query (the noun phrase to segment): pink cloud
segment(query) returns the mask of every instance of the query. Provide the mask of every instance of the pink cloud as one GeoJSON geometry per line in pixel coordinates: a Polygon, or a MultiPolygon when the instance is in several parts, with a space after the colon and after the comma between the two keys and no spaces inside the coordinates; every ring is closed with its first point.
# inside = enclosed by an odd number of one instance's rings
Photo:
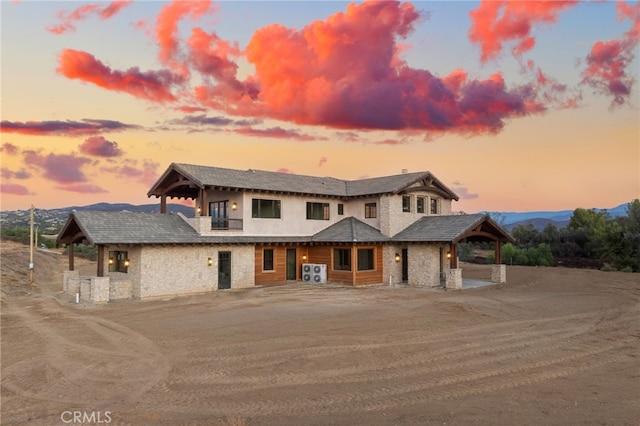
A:
{"type": "Polygon", "coordinates": [[[152,185],[157,180],[158,174],[159,164],[150,160],[125,160],[124,163],[116,166],[108,167],[103,167],[99,170],[103,172],[112,174],[124,179],[134,179],[138,182],[149,185],[152,185]]]}
{"type": "Polygon", "coordinates": [[[68,192],[83,193],[96,194],[109,192],[104,189],[96,185],[90,184],[69,184],[71,185],[58,186],[57,189],[63,190],[68,192]]]}
{"type": "Polygon", "coordinates": [[[0,148],[0,152],[2,152],[6,154],[7,155],[17,155],[19,151],[19,150],[17,146],[11,143],[7,142],[4,142],[0,148]]]}
{"type": "Polygon", "coordinates": [[[195,20],[205,15],[215,12],[216,8],[212,6],[210,0],[190,1],[181,1],[177,0],[169,4],[164,6],[157,17],[155,33],[156,40],[160,48],[159,58],[162,63],[169,66],[184,76],[188,75],[188,70],[179,56],[178,24],[184,17],[190,17],[195,20]]]}
{"type": "Polygon", "coordinates": [[[241,127],[232,131],[235,133],[240,134],[245,136],[260,137],[283,139],[290,139],[300,141],[305,141],[322,140],[327,139],[308,135],[302,134],[294,130],[287,130],[280,127],[276,127],[265,129],[257,129],[250,127],[241,127]]]}
{"type": "Polygon", "coordinates": [[[17,184],[4,183],[0,185],[0,193],[7,195],[11,194],[12,195],[17,195],[21,196],[30,195],[29,190],[25,186],[17,184]]]}
{"type": "Polygon", "coordinates": [[[55,34],[62,34],[69,31],[76,31],[75,23],[86,19],[92,15],[96,15],[103,20],[113,17],[122,9],[132,3],[132,0],[112,1],[108,6],[103,7],[99,4],[89,4],[80,6],[70,12],[60,11],[57,14],[58,19],[63,22],[46,28],[48,31],[55,34]]]}
{"type": "Polygon", "coordinates": [[[57,72],[71,79],[76,79],[93,84],[108,90],[124,92],[139,98],[161,103],[175,101],[176,97],[171,92],[172,86],[184,84],[184,78],[167,70],[142,72],[136,67],[123,71],[112,70],[107,66],[88,53],[71,49],[64,49],[59,56],[59,65],[57,72]]]}
{"type": "Polygon", "coordinates": [[[0,130],[5,133],[14,133],[39,136],[48,135],[53,135],[74,137],[90,135],[102,132],[115,132],[140,128],[140,126],[127,124],[116,121],[108,120],[84,119],[80,121],[65,120],[67,121],[38,121],[14,122],[3,120],[0,124],[0,130]]]}
{"type": "Polygon", "coordinates": [[[640,39],[640,2],[633,5],[620,1],[617,4],[618,20],[630,19],[632,23],[631,29],[623,34],[620,38],[607,41],[599,41],[594,44],[586,59],[587,68],[583,72],[583,78],[582,83],[591,86],[599,93],[612,97],[612,106],[624,104],[630,96],[635,79],[627,70],[634,60],[640,39]]]}
{"type": "Polygon", "coordinates": [[[516,44],[512,49],[513,55],[517,57],[530,50],[535,46],[535,38],[532,34],[534,26],[542,23],[549,24],[557,22],[559,13],[576,5],[579,1],[575,0],[557,1],[518,1],[496,0],[483,0],[479,6],[470,12],[472,23],[469,33],[469,39],[473,42],[479,44],[481,49],[481,61],[485,62],[496,57],[502,52],[503,44],[512,42],[516,44]]]}
{"type": "Polygon", "coordinates": [[[31,176],[26,170],[22,169],[14,172],[7,168],[1,168],[0,171],[0,175],[4,179],[19,179],[21,180],[30,178],[31,176]]]}
{"type": "Polygon", "coordinates": [[[299,30],[272,24],[255,32],[245,51],[247,60],[255,66],[256,74],[246,80],[244,86],[235,90],[229,85],[214,84],[196,87],[195,96],[203,105],[235,114],[258,117],[267,117],[302,124],[348,129],[413,129],[467,133],[499,132],[507,119],[542,112],[545,108],[537,99],[532,86],[507,88],[499,73],[485,80],[470,79],[464,71],[459,70],[441,79],[426,71],[411,68],[398,57],[401,50],[395,40],[407,36],[422,17],[412,4],[393,2],[367,2],[347,6],[346,13],[337,13],[322,21],[318,20],[299,30]],[[254,93],[247,87],[256,88],[254,93]]]}
{"type": "Polygon", "coordinates": [[[86,139],[84,143],[79,146],[80,151],[84,154],[101,157],[115,157],[123,155],[123,151],[118,146],[117,142],[109,141],[101,136],[93,136],[86,139]]]}
{"type": "Polygon", "coordinates": [[[42,170],[45,177],[59,183],[67,183],[86,182],[87,178],[82,169],[83,166],[91,163],[90,159],[82,157],[78,157],[74,154],[58,154],[50,153],[44,156],[40,151],[26,150],[22,152],[25,164],[42,170]]]}

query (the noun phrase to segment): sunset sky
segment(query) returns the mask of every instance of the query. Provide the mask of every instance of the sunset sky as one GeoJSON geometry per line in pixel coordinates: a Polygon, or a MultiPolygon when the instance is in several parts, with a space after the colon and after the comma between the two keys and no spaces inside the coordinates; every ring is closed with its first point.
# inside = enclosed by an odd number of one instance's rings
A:
{"type": "Polygon", "coordinates": [[[1,209],[54,208],[103,202],[143,204],[160,202],[146,197],[147,190],[172,162],[354,179],[429,170],[461,197],[452,209],[466,212],[556,210],[584,207],[610,208],[640,197],[640,103],[639,76],[640,6],[637,2],[424,1],[420,2],[198,1],[33,2],[25,0],[1,2],[1,209]]]}

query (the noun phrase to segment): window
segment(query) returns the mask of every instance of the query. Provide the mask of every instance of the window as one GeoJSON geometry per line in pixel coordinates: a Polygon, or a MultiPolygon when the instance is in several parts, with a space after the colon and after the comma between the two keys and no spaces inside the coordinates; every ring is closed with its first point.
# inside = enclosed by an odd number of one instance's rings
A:
{"type": "Polygon", "coordinates": [[[334,270],[338,270],[349,271],[351,270],[351,249],[334,249],[334,270]]]}
{"type": "Polygon", "coordinates": [[[108,264],[109,266],[109,272],[117,272],[128,273],[129,262],[128,253],[127,251],[110,251],[109,254],[108,264]]]}
{"type": "Polygon", "coordinates": [[[257,199],[252,199],[252,218],[281,218],[281,200],[257,199]]]}
{"type": "Polygon", "coordinates": [[[430,207],[431,205],[430,212],[432,214],[438,214],[439,212],[439,200],[432,197],[430,207]]]}
{"type": "Polygon", "coordinates": [[[358,271],[375,270],[374,259],[374,248],[369,249],[358,249],[357,255],[358,259],[358,271]]]}
{"type": "Polygon", "coordinates": [[[404,195],[402,198],[402,211],[405,212],[411,212],[411,196],[407,195],[404,195]]]}
{"type": "Polygon", "coordinates": [[[366,203],[365,206],[365,218],[376,218],[377,216],[377,204],[375,203],[366,203]]]}
{"type": "Polygon", "coordinates": [[[425,213],[425,197],[417,197],[417,204],[416,209],[417,213],[425,213]]]}
{"type": "Polygon", "coordinates": [[[319,203],[307,202],[307,219],[318,220],[329,220],[330,216],[329,211],[329,203],[319,203]]]}
{"type": "Polygon", "coordinates": [[[343,215],[344,213],[344,206],[341,202],[339,205],[338,203],[338,215],[343,215]]]}
{"type": "Polygon", "coordinates": [[[263,252],[263,271],[273,271],[274,269],[274,250],[272,249],[264,249],[263,252]]]}

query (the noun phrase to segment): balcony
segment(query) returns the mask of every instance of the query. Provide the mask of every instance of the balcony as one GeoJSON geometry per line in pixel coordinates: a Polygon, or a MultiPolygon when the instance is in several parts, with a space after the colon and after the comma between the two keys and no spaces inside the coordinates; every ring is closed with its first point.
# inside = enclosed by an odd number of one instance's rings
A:
{"type": "Polygon", "coordinates": [[[211,218],[211,230],[243,230],[243,219],[233,219],[225,218],[227,219],[215,218],[211,218]]]}

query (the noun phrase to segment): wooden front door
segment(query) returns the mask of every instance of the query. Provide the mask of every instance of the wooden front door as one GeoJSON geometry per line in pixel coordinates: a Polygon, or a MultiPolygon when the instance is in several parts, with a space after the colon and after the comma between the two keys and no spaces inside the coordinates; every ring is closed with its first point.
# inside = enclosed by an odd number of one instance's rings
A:
{"type": "Polygon", "coordinates": [[[296,271],[296,261],[297,263],[296,256],[296,249],[286,249],[286,280],[297,280],[296,271]]]}

